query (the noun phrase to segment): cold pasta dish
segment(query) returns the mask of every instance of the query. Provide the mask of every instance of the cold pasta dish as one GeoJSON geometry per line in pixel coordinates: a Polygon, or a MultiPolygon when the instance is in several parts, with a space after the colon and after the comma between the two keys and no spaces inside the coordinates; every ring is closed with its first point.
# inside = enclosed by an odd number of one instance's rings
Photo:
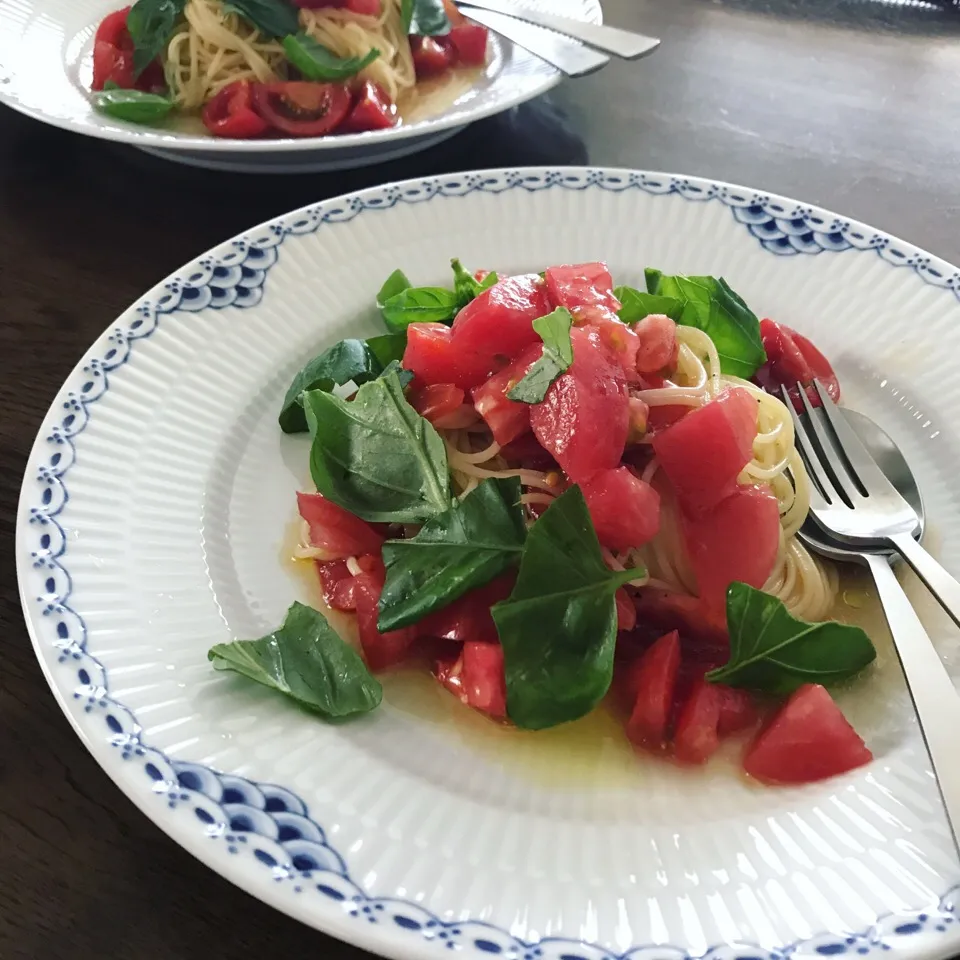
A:
{"type": "Polygon", "coordinates": [[[441,84],[467,69],[482,67],[486,61],[487,29],[467,20],[449,0],[138,0],[131,6],[112,12],[99,25],[94,39],[92,88],[95,107],[103,112],[130,122],[152,124],[177,114],[199,116],[210,135],[229,138],[312,137],[386,129],[399,123],[404,109],[413,109],[424,84],[441,84]]]}
{"type": "Polygon", "coordinates": [[[838,400],[840,388],[832,366],[809,339],[772,319],[759,319],[724,279],[645,270],[645,290],[615,284],[604,262],[562,265],[523,275],[470,274],[455,260],[451,287],[416,287],[398,270],[385,283],[377,298],[387,332],[374,338],[342,340],[309,362],[290,385],[278,420],[283,432],[310,432],[310,469],[315,489],[297,494],[302,531],[298,557],[315,564],[327,606],[355,619],[360,648],[344,643],[319,611],[294,603],[283,626],[264,639],[220,645],[209,653],[215,665],[273,684],[328,719],[368,711],[381,701],[377,672],[419,663],[466,706],[501,724],[532,731],[575,721],[606,700],[622,715],[625,736],[639,748],[688,764],[704,764],[727,736],[749,736],[742,765],[757,780],[774,783],[813,781],[861,766],[872,757],[827,690],[863,671],[876,656],[864,630],[828,619],[838,593],[837,573],[796,537],[808,513],[810,487],[784,397],[797,404],[816,378],[838,400]]]}

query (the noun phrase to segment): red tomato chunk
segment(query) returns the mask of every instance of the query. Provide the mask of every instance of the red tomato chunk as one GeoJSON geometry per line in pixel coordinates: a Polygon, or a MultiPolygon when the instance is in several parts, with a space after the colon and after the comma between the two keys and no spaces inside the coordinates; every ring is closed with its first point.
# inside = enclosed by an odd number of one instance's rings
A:
{"type": "Polygon", "coordinates": [[[673,631],[659,638],[640,658],[632,667],[627,682],[628,690],[634,694],[633,708],[626,730],[628,738],[635,744],[659,748],[665,743],[668,735],[668,726],[681,657],[681,649],[678,631],[673,631]]]}
{"type": "Polygon", "coordinates": [[[510,400],[506,395],[522,378],[542,353],[542,345],[530,344],[517,359],[473,391],[474,406],[489,427],[496,442],[503,446],[515,440],[530,430],[530,405],[510,400]]]}
{"type": "Polygon", "coordinates": [[[766,783],[797,784],[818,781],[865,765],[873,759],[872,753],[843,715],[823,686],[808,683],[798,689],[751,744],[744,760],[744,768],[748,774],[766,783]]]}
{"type": "Polygon", "coordinates": [[[627,466],[608,470],[602,470],[580,485],[599,541],[612,550],[620,551],[640,546],[652,539],[658,533],[660,520],[660,497],[648,483],[638,479],[627,466]]]}
{"type": "Polygon", "coordinates": [[[679,347],[676,335],[676,323],[665,315],[650,315],[636,323],[633,328],[639,342],[636,358],[636,369],[639,374],[655,374],[667,370],[673,370],[676,366],[679,347]]]}
{"type": "Polygon", "coordinates": [[[563,265],[549,268],[545,273],[546,284],[553,307],[563,307],[569,310],[578,324],[609,320],[619,322],[616,315],[621,305],[614,295],[612,278],[606,264],[601,262],[590,262],[574,265],[563,265]]]}
{"type": "Polygon", "coordinates": [[[361,554],[379,554],[384,539],[366,523],[318,493],[313,494],[298,492],[297,497],[299,514],[309,525],[310,545],[323,550],[329,559],[344,558],[361,554]]]}
{"type": "Polygon", "coordinates": [[[752,444],[757,432],[757,402],[746,389],[732,388],[723,391],[716,399],[693,411],[668,428],[656,434],[653,440],[653,448],[683,510],[693,516],[700,516],[733,491],[739,473],[752,457],[752,444]]]}

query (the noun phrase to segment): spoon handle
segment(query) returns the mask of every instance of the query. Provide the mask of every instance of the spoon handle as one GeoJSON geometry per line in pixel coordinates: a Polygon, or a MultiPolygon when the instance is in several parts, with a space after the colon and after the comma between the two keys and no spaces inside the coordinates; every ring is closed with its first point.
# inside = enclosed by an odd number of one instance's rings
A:
{"type": "Polygon", "coordinates": [[[960,697],[939,656],[910,602],[885,557],[866,553],[865,558],[871,570],[915,709],[941,794],[955,846],[960,850],[960,763],[956,763],[956,738],[960,725],[960,697]]]}
{"type": "Polygon", "coordinates": [[[901,534],[890,537],[891,542],[903,558],[907,562],[954,621],[960,627],[960,583],[909,534],[901,534]]]}

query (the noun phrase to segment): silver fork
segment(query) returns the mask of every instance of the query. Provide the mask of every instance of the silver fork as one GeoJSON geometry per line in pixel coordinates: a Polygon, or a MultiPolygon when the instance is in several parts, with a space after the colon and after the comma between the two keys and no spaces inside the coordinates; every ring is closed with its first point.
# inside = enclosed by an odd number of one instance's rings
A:
{"type": "Polygon", "coordinates": [[[960,583],[913,538],[918,522],[917,515],[879,468],[818,380],[813,382],[822,406],[813,409],[805,390],[799,390],[810,429],[805,429],[785,389],[781,388],[786,403],[793,416],[799,449],[810,474],[814,491],[810,508],[816,520],[825,531],[850,545],[878,549],[890,546],[908,563],[955,622],[960,626],[960,583]]]}
{"type": "MultiPolygon", "coordinates": [[[[956,849],[960,850],[960,765],[956,758],[956,733],[960,726],[960,697],[936,650],[890,566],[891,547],[896,545],[890,530],[911,540],[920,518],[887,478],[819,383],[815,384],[822,406],[815,412],[804,390],[800,390],[810,431],[799,417],[785,388],[781,390],[794,424],[798,448],[811,478],[811,514],[840,550],[823,549],[824,554],[840,559],[842,554],[860,558],[871,570],[929,755],[956,849]]],[[[818,541],[804,540],[811,547],[818,550],[818,541]]]]}

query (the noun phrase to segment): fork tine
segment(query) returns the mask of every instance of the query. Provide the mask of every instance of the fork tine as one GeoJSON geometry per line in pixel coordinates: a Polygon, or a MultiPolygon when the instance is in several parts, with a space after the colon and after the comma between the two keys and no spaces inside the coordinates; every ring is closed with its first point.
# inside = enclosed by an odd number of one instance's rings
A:
{"type": "Polygon", "coordinates": [[[805,411],[807,420],[812,430],[824,469],[833,479],[838,494],[847,505],[852,507],[857,500],[863,497],[858,480],[852,474],[839,442],[825,424],[823,419],[812,405],[806,390],[802,386],[799,392],[805,411]]]}
{"type": "Polygon", "coordinates": [[[832,430],[846,466],[863,495],[896,493],[895,488],[881,470],[822,385],[819,380],[814,380],[814,385],[821,402],[821,408],[832,430]]]}
{"type": "Polygon", "coordinates": [[[786,387],[780,386],[783,401],[789,411],[794,427],[796,444],[808,473],[813,480],[812,487],[814,492],[823,499],[825,505],[836,502],[841,499],[838,495],[831,480],[824,470],[818,454],[808,435],[806,428],[797,413],[786,387]]]}

